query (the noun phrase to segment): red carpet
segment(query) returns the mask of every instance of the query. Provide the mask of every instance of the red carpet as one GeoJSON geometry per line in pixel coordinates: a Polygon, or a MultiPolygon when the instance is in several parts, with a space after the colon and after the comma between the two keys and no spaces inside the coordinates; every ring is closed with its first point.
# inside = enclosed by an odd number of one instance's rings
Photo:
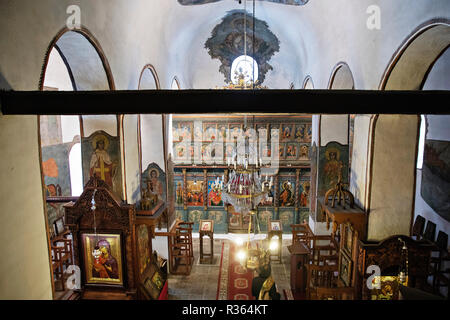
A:
{"type": "Polygon", "coordinates": [[[235,258],[236,251],[236,247],[234,243],[228,243],[222,245],[222,252],[220,266],[218,286],[217,297],[218,300],[252,300],[251,288],[253,276],[253,271],[246,271],[235,258]]]}

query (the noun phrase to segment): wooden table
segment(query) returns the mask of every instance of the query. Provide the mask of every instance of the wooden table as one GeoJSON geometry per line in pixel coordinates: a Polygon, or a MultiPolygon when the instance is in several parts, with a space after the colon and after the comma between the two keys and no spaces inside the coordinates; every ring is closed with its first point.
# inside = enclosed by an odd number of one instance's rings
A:
{"type": "Polygon", "coordinates": [[[291,290],[295,293],[302,293],[306,292],[306,288],[307,274],[306,265],[308,264],[310,251],[309,250],[304,243],[297,242],[292,245],[287,247],[291,255],[291,274],[290,278],[291,290]]]}

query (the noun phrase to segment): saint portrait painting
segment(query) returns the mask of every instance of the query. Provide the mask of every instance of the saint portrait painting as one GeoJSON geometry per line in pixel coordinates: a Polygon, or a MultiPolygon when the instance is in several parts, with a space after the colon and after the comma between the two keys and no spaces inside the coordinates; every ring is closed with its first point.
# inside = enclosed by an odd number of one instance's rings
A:
{"type": "Polygon", "coordinates": [[[333,187],[338,181],[339,174],[343,165],[342,161],[340,161],[340,151],[336,148],[331,147],[327,149],[325,153],[327,161],[324,166],[324,171],[325,181],[328,189],[329,188],[333,187]]]}
{"type": "Polygon", "coordinates": [[[86,282],[88,284],[108,284],[123,285],[122,263],[121,246],[121,238],[120,234],[92,234],[82,233],[82,243],[84,255],[84,270],[86,282]]]}
{"type": "Polygon", "coordinates": [[[101,134],[92,139],[92,144],[94,151],[91,156],[90,163],[90,169],[89,173],[90,177],[95,176],[106,182],[113,190],[113,178],[117,172],[117,163],[113,162],[110,157],[109,153],[107,151],[109,145],[109,141],[107,137],[101,134]]]}
{"type": "Polygon", "coordinates": [[[110,190],[123,200],[123,194],[121,168],[120,138],[112,136],[102,130],[98,130],[90,135],[89,137],[82,137],[81,140],[82,165],[83,175],[83,183],[86,184],[90,178],[94,176],[103,181],[109,186],[110,190]]]}
{"type": "Polygon", "coordinates": [[[285,206],[293,206],[295,201],[295,197],[294,192],[295,188],[294,183],[287,180],[285,181],[280,183],[281,187],[280,190],[281,190],[279,198],[280,206],[284,207],[285,206]]]}

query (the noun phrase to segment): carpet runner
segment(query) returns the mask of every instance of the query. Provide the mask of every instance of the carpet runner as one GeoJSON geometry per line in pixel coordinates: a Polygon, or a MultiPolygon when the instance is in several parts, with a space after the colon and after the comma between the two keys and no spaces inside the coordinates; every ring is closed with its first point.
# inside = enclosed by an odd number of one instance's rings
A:
{"type": "Polygon", "coordinates": [[[253,271],[246,271],[235,258],[236,250],[237,249],[234,243],[227,242],[222,244],[222,250],[219,274],[218,287],[216,299],[219,300],[253,300],[251,289],[253,276],[253,271]]]}

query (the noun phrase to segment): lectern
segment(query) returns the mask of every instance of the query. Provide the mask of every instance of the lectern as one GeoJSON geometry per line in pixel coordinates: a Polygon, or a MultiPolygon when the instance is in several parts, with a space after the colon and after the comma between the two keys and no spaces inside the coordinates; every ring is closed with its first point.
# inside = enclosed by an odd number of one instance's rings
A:
{"type": "Polygon", "coordinates": [[[308,264],[310,252],[304,243],[300,242],[295,242],[294,244],[287,247],[291,255],[291,290],[295,293],[306,293],[306,284],[307,274],[306,265],[308,264]]]}

